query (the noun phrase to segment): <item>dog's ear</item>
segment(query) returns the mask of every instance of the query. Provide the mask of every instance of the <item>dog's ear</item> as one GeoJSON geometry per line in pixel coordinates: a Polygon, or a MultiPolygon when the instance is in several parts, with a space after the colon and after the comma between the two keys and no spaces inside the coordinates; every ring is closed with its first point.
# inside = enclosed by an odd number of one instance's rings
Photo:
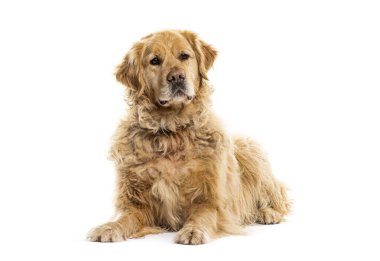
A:
{"type": "Polygon", "coordinates": [[[135,44],[125,56],[122,62],[116,67],[116,71],[115,73],[116,79],[130,89],[131,91],[138,92],[142,89],[141,86],[143,82],[141,72],[141,52],[144,45],[140,42],[135,44]]]}
{"type": "Polygon", "coordinates": [[[211,68],[217,56],[217,51],[209,44],[199,39],[199,37],[194,33],[190,31],[181,31],[181,33],[187,40],[191,45],[195,53],[198,64],[200,76],[203,78],[207,80],[207,73],[210,68],[211,68]]]}

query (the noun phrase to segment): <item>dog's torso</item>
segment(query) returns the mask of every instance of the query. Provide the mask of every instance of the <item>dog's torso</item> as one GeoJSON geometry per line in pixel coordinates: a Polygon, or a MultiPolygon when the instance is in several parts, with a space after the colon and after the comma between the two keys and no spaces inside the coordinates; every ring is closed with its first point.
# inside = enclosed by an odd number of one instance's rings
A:
{"type": "MultiPolygon", "coordinates": [[[[119,183],[118,202],[120,207],[124,205],[126,200],[138,206],[150,209],[154,217],[154,223],[171,230],[179,230],[189,215],[190,205],[202,203],[202,201],[212,201],[215,197],[215,208],[220,207],[220,199],[231,199],[227,195],[226,186],[220,186],[219,182],[226,182],[227,173],[219,171],[226,168],[220,162],[231,165],[231,173],[235,172],[235,181],[229,181],[230,185],[237,185],[238,178],[237,163],[234,157],[227,158],[226,148],[231,148],[227,145],[229,141],[222,132],[216,120],[211,116],[207,124],[199,128],[193,125],[188,126],[175,132],[166,132],[152,133],[140,127],[125,128],[129,121],[122,122],[119,129],[128,131],[122,135],[118,134],[111,152],[113,158],[123,165],[123,170],[119,172],[119,183]]],[[[230,200],[225,200],[222,204],[231,204],[230,200]]],[[[234,175],[229,175],[230,180],[234,175]]]]}

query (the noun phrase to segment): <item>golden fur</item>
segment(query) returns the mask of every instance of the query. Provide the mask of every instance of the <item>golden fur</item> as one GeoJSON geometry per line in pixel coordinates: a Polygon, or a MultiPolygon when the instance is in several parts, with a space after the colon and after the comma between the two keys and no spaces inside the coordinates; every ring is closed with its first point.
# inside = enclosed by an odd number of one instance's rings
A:
{"type": "Polygon", "coordinates": [[[178,231],[175,242],[183,244],[203,244],[216,237],[225,234],[239,233],[242,226],[255,223],[270,224],[279,223],[289,211],[290,204],[287,198],[285,187],[273,177],[267,160],[257,144],[250,139],[232,138],[225,133],[218,120],[210,110],[210,100],[211,88],[207,82],[207,73],[216,58],[217,52],[213,47],[199,39],[196,34],[188,31],[164,31],[147,36],[133,46],[117,69],[116,78],[127,87],[129,110],[128,116],[120,123],[115,134],[110,154],[115,163],[118,175],[116,207],[120,217],[115,221],[104,224],[90,231],[88,237],[90,241],[108,242],[119,241],[165,231],[178,231]],[[175,97],[168,92],[167,74],[174,70],[180,71],[186,78],[186,90],[175,97]],[[158,57],[162,60],[160,65],[151,65],[153,57],[158,57]],[[188,54],[189,58],[178,58],[184,51],[188,54]]]}

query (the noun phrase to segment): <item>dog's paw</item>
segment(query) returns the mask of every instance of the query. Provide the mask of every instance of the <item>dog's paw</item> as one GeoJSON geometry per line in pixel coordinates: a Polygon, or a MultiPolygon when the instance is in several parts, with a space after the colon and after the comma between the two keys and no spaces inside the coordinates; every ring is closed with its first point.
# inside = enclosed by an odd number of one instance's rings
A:
{"type": "Polygon", "coordinates": [[[269,208],[264,208],[259,210],[258,218],[257,219],[257,223],[262,224],[277,224],[281,222],[283,218],[283,214],[282,214],[277,211],[273,209],[268,207],[269,208]]]}
{"type": "Polygon", "coordinates": [[[115,222],[110,222],[99,226],[93,229],[88,233],[87,238],[88,241],[97,242],[115,242],[122,241],[126,239],[123,232],[121,225],[115,222]]]}
{"type": "Polygon", "coordinates": [[[177,234],[175,241],[176,243],[188,245],[195,245],[204,244],[208,242],[209,241],[209,237],[207,233],[207,232],[195,227],[183,227],[177,234]]]}

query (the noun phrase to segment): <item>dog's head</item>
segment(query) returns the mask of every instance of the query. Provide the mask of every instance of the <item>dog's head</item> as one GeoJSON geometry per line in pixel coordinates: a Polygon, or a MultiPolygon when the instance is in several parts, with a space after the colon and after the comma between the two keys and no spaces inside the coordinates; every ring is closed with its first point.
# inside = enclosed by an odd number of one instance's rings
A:
{"type": "Polygon", "coordinates": [[[130,98],[135,102],[139,99],[143,98],[147,98],[151,103],[160,108],[164,107],[169,108],[189,104],[197,94],[202,85],[203,80],[207,80],[207,72],[213,64],[217,54],[216,50],[208,44],[198,38],[197,34],[187,31],[163,31],[143,37],[140,42],[135,43],[122,62],[117,68],[116,73],[116,78],[128,88],[130,98]]]}

